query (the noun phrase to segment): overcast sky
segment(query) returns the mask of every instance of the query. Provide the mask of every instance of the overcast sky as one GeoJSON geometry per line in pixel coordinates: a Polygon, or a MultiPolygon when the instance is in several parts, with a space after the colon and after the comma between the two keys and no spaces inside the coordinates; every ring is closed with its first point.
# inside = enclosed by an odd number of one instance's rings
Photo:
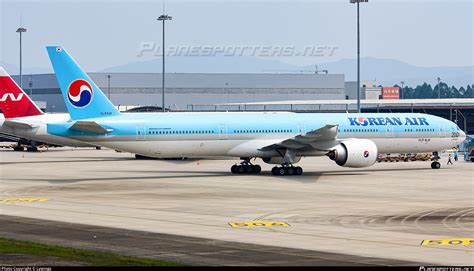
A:
{"type": "MultiPolygon", "coordinates": [[[[292,46],[299,48],[306,46],[337,46],[333,55],[306,57],[281,57],[277,59],[287,63],[302,65],[332,61],[344,58],[354,58],[356,54],[356,8],[348,0],[304,1],[234,1],[226,0],[204,1],[188,1],[175,0],[166,2],[166,13],[173,15],[173,21],[167,23],[167,45],[184,46],[292,46]]],[[[0,0],[1,31],[0,60],[18,66],[18,34],[14,32],[21,23],[29,31],[24,34],[24,67],[50,68],[44,45],[64,45],[87,71],[95,71],[129,62],[147,60],[153,56],[147,54],[138,59],[137,54],[141,42],[161,41],[161,24],[155,20],[162,12],[162,1],[40,1],[0,0]]],[[[474,5],[472,0],[442,1],[415,0],[411,1],[387,0],[372,0],[361,5],[362,56],[396,59],[420,66],[462,66],[473,65],[473,21],[474,5]]]]}

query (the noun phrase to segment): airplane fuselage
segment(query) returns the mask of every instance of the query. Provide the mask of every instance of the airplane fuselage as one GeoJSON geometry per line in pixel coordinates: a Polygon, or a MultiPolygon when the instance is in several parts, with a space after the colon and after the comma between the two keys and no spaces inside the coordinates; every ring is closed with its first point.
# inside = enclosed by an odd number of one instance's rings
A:
{"type": "Polygon", "coordinates": [[[119,116],[90,119],[111,131],[102,135],[91,134],[70,130],[68,124],[48,125],[48,132],[54,134],[118,150],[154,157],[196,157],[219,156],[248,157],[271,157],[278,156],[278,152],[260,150],[265,146],[330,125],[338,125],[337,140],[316,142],[312,148],[303,148],[298,151],[298,156],[318,156],[327,153],[326,149],[341,141],[354,138],[372,140],[376,145],[379,153],[410,153],[439,151],[454,147],[464,140],[465,135],[454,123],[442,118],[430,115],[411,113],[365,113],[361,114],[349,113],[301,113],[279,112],[245,112],[201,113],[149,113],[123,114],[119,116]]]}

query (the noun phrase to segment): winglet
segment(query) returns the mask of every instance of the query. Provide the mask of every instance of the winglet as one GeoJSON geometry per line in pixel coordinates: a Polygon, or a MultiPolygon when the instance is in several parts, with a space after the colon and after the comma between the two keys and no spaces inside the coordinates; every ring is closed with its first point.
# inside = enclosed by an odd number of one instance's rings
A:
{"type": "Polygon", "coordinates": [[[38,107],[30,98],[16,83],[4,69],[0,66],[0,108],[4,114],[5,118],[11,118],[41,115],[44,113],[38,107]]]}
{"type": "Polygon", "coordinates": [[[100,89],[72,58],[62,46],[47,46],[47,51],[49,56],[66,105],[72,119],[76,120],[89,118],[108,117],[121,114],[100,89]]]}

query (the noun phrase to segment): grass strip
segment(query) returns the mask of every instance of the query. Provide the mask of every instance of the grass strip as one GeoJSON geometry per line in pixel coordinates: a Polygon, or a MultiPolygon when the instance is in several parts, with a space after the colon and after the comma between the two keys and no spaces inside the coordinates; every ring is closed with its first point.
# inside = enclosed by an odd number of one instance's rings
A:
{"type": "Polygon", "coordinates": [[[48,245],[34,242],[3,238],[0,237],[0,253],[5,254],[10,253],[14,253],[38,256],[51,257],[56,257],[62,260],[77,262],[95,266],[181,266],[181,264],[149,258],[143,258],[128,256],[107,252],[84,249],[79,249],[53,245],[48,245]]]}

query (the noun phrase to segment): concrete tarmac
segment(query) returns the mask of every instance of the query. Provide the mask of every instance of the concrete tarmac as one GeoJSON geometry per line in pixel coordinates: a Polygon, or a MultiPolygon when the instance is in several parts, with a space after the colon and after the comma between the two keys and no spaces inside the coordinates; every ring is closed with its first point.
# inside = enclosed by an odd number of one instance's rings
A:
{"type": "MultiPolygon", "coordinates": [[[[266,247],[275,247],[337,255],[342,265],[349,256],[354,264],[381,264],[394,265],[409,264],[474,265],[474,251],[472,246],[456,245],[439,245],[421,246],[421,241],[454,238],[472,238],[474,230],[474,163],[458,162],[448,167],[442,159],[442,169],[432,170],[429,162],[417,162],[381,163],[365,169],[341,168],[325,157],[304,158],[300,164],[305,171],[303,176],[274,177],[269,172],[272,166],[257,160],[265,171],[260,175],[232,175],[228,169],[238,160],[187,160],[183,161],[137,160],[130,154],[104,150],[75,149],[61,148],[39,153],[21,153],[4,150],[0,151],[0,210],[3,218],[10,216],[102,227],[109,229],[126,230],[244,244],[266,247]],[[229,222],[269,221],[289,223],[289,227],[230,227],[229,222]],[[43,199],[29,202],[23,198],[43,199]]],[[[299,262],[291,257],[285,259],[280,254],[278,262],[262,258],[243,257],[239,262],[266,265],[299,262]]],[[[313,259],[316,266],[325,263],[313,259]]],[[[221,264],[233,264],[222,260],[221,264]]],[[[338,264],[334,261],[325,264],[338,264]]],[[[51,241],[57,241],[50,235],[51,241]]]]}
{"type": "MultiPolygon", "coordinates": [[[[154,258],[192,265],[207,265],[218,266],[222,265],[241,266],[262,266],[285,265],[299,266],[316,265],[323,265],[327,266],[338,265],[346,266],[415,265],[420,264],[408,262],[317,251],[258,245],[182,236],[129,230],[43,220],[0,215],[3,224],[0,230],[0,236],[27,240],[57,245],[86,249],[96,249],[133,256],[154,258]]],[[[0,266],[4,263],[0,257],[0,266]]],[[[17,265],[21,262],[16,261],[17,265]]]]}

